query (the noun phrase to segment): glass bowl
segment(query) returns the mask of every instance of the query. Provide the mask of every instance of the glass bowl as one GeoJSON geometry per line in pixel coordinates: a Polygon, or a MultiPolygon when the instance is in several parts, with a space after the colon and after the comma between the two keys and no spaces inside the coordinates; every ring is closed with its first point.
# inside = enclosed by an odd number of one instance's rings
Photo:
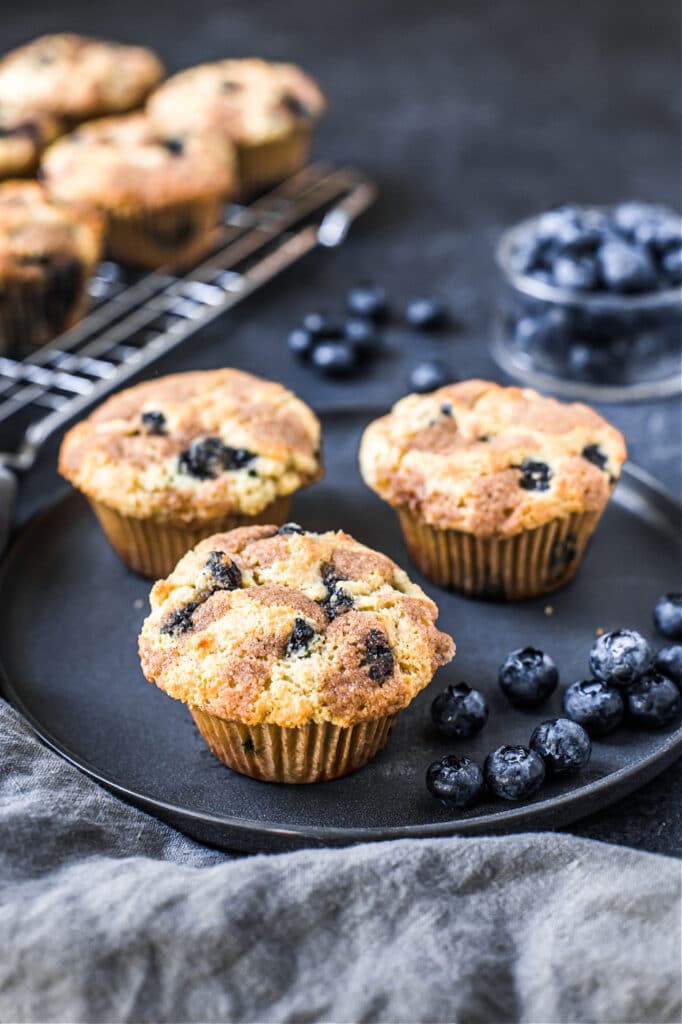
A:
{"type": "Polygon", "coordinates": [[[514,270],[511,255],[533,237],[539,217],[530,218],[505,231],[497,245],[496,260],[503,276],[491,353],[500,367],[511,376],[531,386],[568,396],[598,401],[627,401],[667,397],[682,392],[682,289],[678,287],[635,294],[618,294],[606,292],[575,292],[514,270]]]}

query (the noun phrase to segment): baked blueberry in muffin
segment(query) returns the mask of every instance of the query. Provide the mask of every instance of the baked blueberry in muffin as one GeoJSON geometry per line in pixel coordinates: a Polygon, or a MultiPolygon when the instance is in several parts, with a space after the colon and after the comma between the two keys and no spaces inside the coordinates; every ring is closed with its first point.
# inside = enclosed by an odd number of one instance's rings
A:
{"type": "Polygon", "coordinates": [[[61,133],[62,126],[59,120],[51,114],[40,110],[0,102],[0,179],[20,178],[34,173],[43,150],[61,133]]]}

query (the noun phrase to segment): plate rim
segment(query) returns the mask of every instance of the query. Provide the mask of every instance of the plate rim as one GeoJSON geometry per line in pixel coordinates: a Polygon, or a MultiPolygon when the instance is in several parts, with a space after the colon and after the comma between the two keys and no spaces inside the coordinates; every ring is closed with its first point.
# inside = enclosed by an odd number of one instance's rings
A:
{"type": "MultiPolygon", "coordinates": [[[[217,827],[225,831],[225,838],[251,836],[274,840],[287,840],[300,845],[310,842],[326,845],[349,845],[354,843],[417,838],[443,838],[456,835],[498,833],[566,826],[582,817],[579,807],[589,795],[593,805],[584,817],[611,805],[648,782],[682,755],[682,724],[665,736],[665,741],[651,754],[633,764],[619,768],[581,787],[537,801],[517,803],[490,814],[448,818],[440,821],[389,826],[333,826],[291,825],[214,813],[164,801],[129,787],[112,776],[102,772],[53,736],[28,708],[12,682],[0,656],[0,690],[41,741],[69,764],[124,800],[167,821],[171,819],[217,827]],[[527,820],[530,811],[534,820],[527,820]]],[[[650,473],[628,460],[621,475],[636,493],[645,493],[669,520],[682,516],[682,503],[650,473]]],[[[0,569],[0,593],[5,585],[14,563],[35,530],[61,506],[83,497],[76,491],[68,491],[34,516],[21,528],[4,557],[0,569]]]]}

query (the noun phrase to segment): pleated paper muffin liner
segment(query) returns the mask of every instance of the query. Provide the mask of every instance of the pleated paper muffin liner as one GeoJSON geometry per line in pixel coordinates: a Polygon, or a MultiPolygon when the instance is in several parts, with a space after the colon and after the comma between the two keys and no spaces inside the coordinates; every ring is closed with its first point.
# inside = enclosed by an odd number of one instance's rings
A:
{"type": "Polygon", "coordinates": [[[12,278],[10,272],[5,276],[0,291],[0,354],[15,358],[22,358],[78,322],[86,314],[88,302],[86,286],[93,269],[75,258],[67,262],[46,262],[39,278],[31,280],[12,278]]]}
{"type": "Polygon", "coordinates": [[[290,496],[284,496],[269,504],[260,514],[252,516],[232,514],[187,524],[169,522],[152,518],[136,518],[123,515],[100,502],[89,500],[107,538],[122,561],[132,570],[150,579],[159,579],[169,575],[181,557],[204,538],[239,527],[260,524],[282,525],[287,520],[291,503],[290,496]]]}
{"type": "Polygon", "coordinates": [[[296,728],[286,728],[269,724],[251,725],[225,720],[199,709],[190,707],[190,711],[199,731],[212,753],[227,766],[240,773],[262,781],[285,783],[310,783],[328,781],[353,772],[367,763],[386,745],[396,714],[343,727],[329,723],[309,723],[296,728]]]}
{"type": "Polygon", "coordinates": [[[171,203],[154,209],[126,210],[107,210],[107,226],[106,241],[108,252],[113,259],[123,263],[152,269],[167,264],[175,268],[181,268],[199,259],[209,248],[222,213],[223,199],[220,195],[211,197],[171,203]]]}
{"type": "Polygon", "coordinates": [[[285,138],[252,145],[237,145],[239,197],[242,201],[248,200],[268,186],[272,186],[292,175],[305,166],[308,160],[312,137],[312,131],[308,128],[302,128],[294,131],[285,138]]]}
{"type": "Polygon", "coordinates": [[[581,563],[589,541],[601,517],[601,512],[583,512],[555,519],[541,526],[507,538],[488,538],[457,530],[440,530],[425,523],[408,510],[399,508],[398,516],[410,556],[421,572],[436,584],[457,590],[468,596],[487,599],[514,601],[546,594],[564,585],[574,577],[581,563]]]}

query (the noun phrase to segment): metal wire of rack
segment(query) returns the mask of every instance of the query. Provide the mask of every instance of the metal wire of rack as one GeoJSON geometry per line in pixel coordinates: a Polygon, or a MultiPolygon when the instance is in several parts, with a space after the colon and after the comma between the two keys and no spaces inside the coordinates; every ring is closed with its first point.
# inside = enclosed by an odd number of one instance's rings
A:
{"type": "Polygon", "coordinates": [[[130,275],[114,264],[104,262],[90,283],[91,311],[76,326],[22,360],[0,357],[0,427],[18,419],[21,423],[19,444],[11,450],[0,451],[0,471],[30,469],[44,441],[91,405],[243,299],[318,245],[335,246],[343,240],[352,221],[372,203],[377,193],[373,183],[353,168],[335,168],[325,164],[313,164],[248,206],[228,206],[211,248],[199,263],[179,274],[163,268],[143,275],[130,275]]]}

